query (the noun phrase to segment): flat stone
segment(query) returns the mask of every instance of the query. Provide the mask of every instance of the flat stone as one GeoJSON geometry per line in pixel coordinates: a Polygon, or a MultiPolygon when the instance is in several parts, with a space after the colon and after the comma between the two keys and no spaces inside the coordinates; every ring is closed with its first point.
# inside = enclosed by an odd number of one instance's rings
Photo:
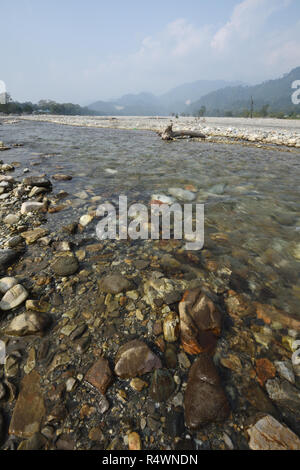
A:
{"type": "Polygon", "coordinates": [[[41,228],[37,228],[32,230],[26,231],[21,233],[21,237],[24,238],[27,244],[31,244],[44,237],[48,234],[48,230],[46,229],[41,228]]]}
{"type": "Polygon", "coordinates": [[[47,190],[46,188],[34,186],[31,190],[28,195],[29,198],[34,197],[35,197],[40,194],[47,192],[47,190]]]}
{"type": "Polygon", "coordinates": [[[10,237],[5,243],[9,248],[14,248],[21,244],[25,243],[24,242],[23,238],[19,235],[15,235],[17,236],[10,237]]]}
{"type": "Polygon", "coordinates": [[[184,400],[185,417],[186,425],[191,429],[198,429],[202,426],[214,422],[220,422],[226,419],[230,410],[226,396],[221,385],[220,379],[211,357],[207,354],[202,354],[193,364],[190,370],[184,400]]]}
{"type": "Polygon", "coordinates": [[[288,361],[275,361],[275,364],[274,362],[277,371],[280,376],[288,381],[293,384],[295,383],[295,377],[293,368],[292,364],[288,361]]]}
{"type": "Polygon", "coordinates": [[[278,378],[267,380],[265,387],[270,398],[276,405],[279,409],[287,424],[293,428],[297,433],[300,433],[300,390],[293,385],[287,381],[278,378]]]}
{"type": "Polygon", "coordinates": [[[150,388],[150,397],[156,402],[165,402],[171,396],[175,389],[175,383],[171,374],[167,370],[159,369],[153,372],[150,388]]]}
{"type": "Polygon", "coordinates": [[[125,292],[133,289],[133,285],[132,284],[127,278],[122,275],[118,273],[113,273],[102,278],[100,286],[101,291],[105,292],[106,293],[117,294],[121,292],[125,292]]]}
{"type": "Polygon", "coordinates": [[[100,358],[89,370],[84,379],[95,387],[104,395],[105,395],[107,388],[111,384],[112,380],[112,373],[110,369],[108,361],[104,358],[100,358]]]}
{"type": "Polygon", "coordinates": [[[249,446],[251,450],[300,450],[300,439],[287,427],[283,425],[271,416],[267,415],[256,422],[257,423],[248,429],[248,433],[250,437],[249,446]]]}
{"type": "Polygon", "coordinates": [[[116,358],[115,371],[116,375],[123,379],[132,378],[148,373],[155,369],[161,368],[161,361],[150,349],[145,343],[139,340],[133,340],[122,346],[118,351],[116,358]]]}
{"type": "Polygon", "coordinates": [[[2,181],[8,182],[12,184],[15,183],[15,179],[11,176],[7,175],[1,175],[0,173],[0,182],[4,182],[2,181]]]}
{"type": "Polygon", "coordinates": [[[294,317],[283,312],[279,310],[275,307],[271,305],[256,303],[256,313],[258,318],[263,320],[266,324],[270,324],[276,322],[280,323],[285,327],[299,331],[300,331],[300,322],[299,318],[294,317]]]}
{"type": "Polygon", "coordinates": [[[56,174],[52,176],[53,179],[57,181],[67,181],[72,180],[72,176],[64,174],[56,174]]]}
{"type": "Polygon", "coordinates": [[[37,187],[51,188],[52,186],[51,182],[46,178],[41,176],[28,176],[30,177],[25,177],[23,180],[23,185],[32,187],[36,186],[37,187]]]}
{"type": "Polygon", "coordinates": [[[52,262],[51,267],[52,269],[55,273],[56,274],[60,276],[68,276],[72,275],[76,273],[79,267],[79,264],[77,258],[71,253],[66,253],[68,252],[58,255],[55,260],[52,262]]]}
{"type": "Polygon", "coordinates": [[[45,210],[45,207],[43,203],[35,201],[27,201],[23,203],[21,207],[21,214],[25,214],[36,211],[36,212],[40,212],[45,210]]]}
{"type": "Polygon", "coordinates": [[[197,354],[208,351],[214,350],[219,335],[221,331],[222,315],[216,303],[212,300],[214,297],[212,293],[202,291],[200,287],[189,291],[186,291],[182,300],[179,305],[181,337],[181,341],[184,349],[188,354],[197,354]]]}
{"type": "Polygon", "coordinates": [[[25,376],[22,381],[20,391],[13,413],[9,428],[9,434],[24,438],[29,438],[40,430],[43,418],[45,414],[45,407],[41,389],[40,386],[40,376],[36,371],[32,371],[29,375],[25,376]]]}
{"type": "Polygon", "coordinates": [[[14,318],[4,332],[8,335],[15,336],[25,336],[29,335],[42,334],[49,325],[50,323],[50,317],[45,314],[36,312],[28,311],[21,314],[14,318]]]}
{"type": "Polygon", "coordinates": [[[3,297],[0,303],[0,310],[7,311],[19,306],[20,305],[25,301],[28,296],[28,292],[26,290],[21,284],[17,284],[10,288],[3,297]]]}
{"type": "Polygon", "coordinates": [[[5,277],[1,279],[0,280],[0,293],[3,294],[4,294],[14,286],[18,284],[18,280],[12,277],[5,277]]]}

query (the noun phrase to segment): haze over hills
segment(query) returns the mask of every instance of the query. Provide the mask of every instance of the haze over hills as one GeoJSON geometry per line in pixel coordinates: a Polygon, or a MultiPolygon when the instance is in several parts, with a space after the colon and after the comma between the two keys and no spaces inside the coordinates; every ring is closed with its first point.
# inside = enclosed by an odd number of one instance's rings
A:
{"type": "Polygon", "coordinates": [[[253,98],[254,106],[254,112],[265,109],[265,112],[271,113],[273,112],[286,114],[293,113],[300,114],[300,105],[296,105],[292,103],[291,97],[294,91],[292,88],[293,81],[300,80],[300,67],[297,67],[282,77],[277,79],[264,82],[254,86],[240,86],[228,87],[213,91],[190,105],[184,111],[193,114],[198,112],[201,107],[205,107],[207,116],[213,116],[224,115],[232,113],[234,115],[241,113],[248,114],[251,104],[251,97],[253,98]]]}
{"type": "Polygon", "coordinates": [[[100,114],[107,115],[169,115],[173,113],[193,115],[197,115],[202,108],[202,114],[209,116],[240,115],[249,116],[252,96],[254,104],[254,113],[259,113],[263,116],[271,113],[284,114],[300,114],[300,105],[293,104],[291,98],[294,91],[291,87],[293,82],[300,79],[300,66],[280,78],[263,82],[253,86],[245,85],[240,82],[228,82],[221,80],[201,80],[179,86],[160,96],[156,96],[150,93],[129,94],[110,102],[100,101],[91,104],[88,108],[100,114]]]}
{"type": "Polygon", "coordinates": [[[109,102],[103,101],[98,101],[88,106],[91,110],[108,115],[168,115],[172,113],[179,113],[186,112],[188,104],[193,102],[210,92],[229,86],[235,86],[242,82],[229,82],[222,80],[200,80],[195,82],[184,84],[174,88],[160,96],[156,96],[151,93],[127,94],[118,99],[109,102]]]}

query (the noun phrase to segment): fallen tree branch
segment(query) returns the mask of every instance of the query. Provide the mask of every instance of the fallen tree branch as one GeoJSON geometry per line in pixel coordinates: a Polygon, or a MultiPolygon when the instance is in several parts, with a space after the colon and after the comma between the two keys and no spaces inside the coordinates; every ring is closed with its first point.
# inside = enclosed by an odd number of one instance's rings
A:
{"type": "Polygon", "coordinates": [[[163,131],[157,133],[161,136],[162,140],[172,140],[178,137],[182,137],[199,138],[205,139],[206,137],[205,135],[199,132],[183,130],[181,131],[173,131],[172,128],[172,124],[171,124],[163,131]]]}

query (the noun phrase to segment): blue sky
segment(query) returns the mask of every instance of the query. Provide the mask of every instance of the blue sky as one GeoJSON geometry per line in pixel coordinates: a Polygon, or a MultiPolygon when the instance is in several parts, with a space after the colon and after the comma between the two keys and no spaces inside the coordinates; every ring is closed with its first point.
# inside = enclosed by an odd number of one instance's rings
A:
{"type": "Polygon", "coordinates": [[[160,94],[177,85],[201,79],[216,79],[239,80],[252,83],[279,76],[300,64],[300,0],[159,0],[144,1],[130,0],[83,0],[15,0],[11,2],[0,0],[1,27],[0,32],[1,59],[0,66],[0,80],[4,80],[8,90],[15,99],[37,101],[42,98],[47,98],[84,104],[100,99],[109,99],[127,93],[146,91],[160,94]]]}

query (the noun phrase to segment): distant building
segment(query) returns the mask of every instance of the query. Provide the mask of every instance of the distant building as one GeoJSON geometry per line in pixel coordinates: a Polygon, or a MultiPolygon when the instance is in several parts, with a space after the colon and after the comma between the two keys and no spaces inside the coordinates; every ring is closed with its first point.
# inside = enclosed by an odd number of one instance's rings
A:
{"type": "Polygon", "coordinates": [[[0,104],[4,105],[8,103],[9,99],[8,95],[5,91],[4,93],[0,93],[0,104]]]}

